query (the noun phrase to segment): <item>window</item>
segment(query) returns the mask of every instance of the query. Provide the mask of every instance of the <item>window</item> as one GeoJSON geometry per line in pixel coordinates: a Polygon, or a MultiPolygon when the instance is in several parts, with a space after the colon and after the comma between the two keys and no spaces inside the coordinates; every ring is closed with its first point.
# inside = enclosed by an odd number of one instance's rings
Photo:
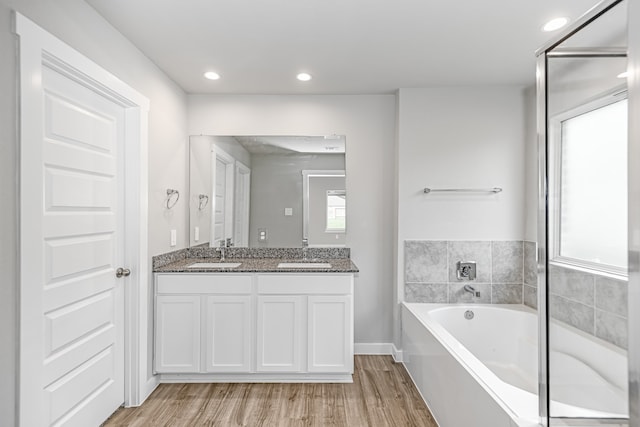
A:
{"type": "Polygon", "coordinates": [[[326,198],[327,202],[326,229],[327,232],[345,232],[346,228],[346,194],[345,190],[327,190],[326,194],[327,194],[326,198]]]}
{"type": "Polygon", "coordinates": [[[611,273],[626,274],[627,264],[627,100],[610,96],[557,117],[552,121],[553,143],[550,167],[550,210],[554,224],[551,242],[553,261],[611,273]]]}

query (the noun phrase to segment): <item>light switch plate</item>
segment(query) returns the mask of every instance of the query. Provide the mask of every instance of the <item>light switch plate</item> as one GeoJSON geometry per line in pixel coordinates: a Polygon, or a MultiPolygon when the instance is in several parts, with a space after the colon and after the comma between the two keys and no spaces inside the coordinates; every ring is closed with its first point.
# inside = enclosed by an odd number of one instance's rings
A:
{"type": "Polygon", "coordinates": [[[293,209],[291,208],[285,208],[284,211],[284,215],[287,216],[292,216],[293,212],[293,209]]]}

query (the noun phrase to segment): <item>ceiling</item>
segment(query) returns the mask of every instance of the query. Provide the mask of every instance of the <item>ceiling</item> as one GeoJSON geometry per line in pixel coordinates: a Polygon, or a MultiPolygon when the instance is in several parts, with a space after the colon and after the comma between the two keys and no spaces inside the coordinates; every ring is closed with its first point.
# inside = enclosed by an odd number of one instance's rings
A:
{"type": "Polygon", "coordinates": [[[345,151],[345,136],[341,135],[326,135],[324,136],[235,136],[234,138],[248,151],[253,154],[288,154],[293,153],[298,154],[303,153],[308,154],[312,153],[317,154],[339,154],[344,155],[345,151]]]}
{"type": "Polygon", "coordinates": [[[391,93],[397,89],[443,85],[532,85],[535,77],[535,50],[554,37],[553,33],[543,33],[540,29],[545,22],[556,16],[565,16],[574,21],[595,4],[596,0],[306,0],[85,0],[188,93],[267,94],[358,94],[391,93]],[[202,75],[207,70],[217,71],[222,77],[215,81],[205,80],[202,75]],[[298,72],[309,72],[314,78],[308,82],[297,81],[295,77],[298,72]]]}

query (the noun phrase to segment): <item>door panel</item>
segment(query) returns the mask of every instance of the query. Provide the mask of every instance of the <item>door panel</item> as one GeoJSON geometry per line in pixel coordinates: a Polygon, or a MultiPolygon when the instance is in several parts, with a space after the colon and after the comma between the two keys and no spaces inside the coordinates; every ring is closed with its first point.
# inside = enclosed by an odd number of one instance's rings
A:
{"type": "Polygon", "coordinates": [[[59,420],[63,415],[72,416],[78,403],[82,404],[93,399],[95,395],[104,393],[106,389],[113,385],[114,379],[105,376],[104,372],[112,369],[114,362],[113,346],[109,346],[105,349],[45,388],[45,398],[50,420],[59,420]]]}
{"type": "Polygon", "coordinates": [[[250,188],[251,172],[248,167],[239,162],[236,162],[235,189],[234,230],[234,245],[240,247],[249,247],[249,225],[250,203],[250,188]]]}
{"type": "Polygon", "coordinates": [[[112,311],[113,313],[113,293],[110,291],[91,297],[49,312],[45,314],[45,358],[63,347],[78,339],[103,326],[110,326],[112,311]]]}
{"type": "Polygon", "coordinates": [[[43,186],[41,242],[43,254],[42,315],[44,415],[43,425],[98,425],[124,402],[124,316],[123,281],[116,280],[115,269],[123,263],[123,207],[118,195],[123,194],[122,159],[118,157],[124,140],[124,108],[81,84],[47,67],[43,67],[43,129],[41,174],[43,186]]]}
{"type": "Polygon", "coordinates": [[[235,159],[230,155],[224,151],[214,146],[211,153],[212,159],[212,187],[215,191],[212,210],[213,217],[212,222],[213,222],[211,242],[214,246],[218,246],[220,241],[224,241],[228,238],[234,239],[233,229],[234,225],[234,169],[235,159]]]}
{"type": "Polygon", "coordinates": [[[114,247],[114,233],[104,233],[85,237],[62,238],[48,239],[45,243],[45,257],[46,263],[45,267],[47,284],[51,285],[59,280],[103,269],[109,269],[113,261],[114,247]]]}
{"type": "Polygon", "coordinates": [[[251,371],[252,337],[252,300],[250,295],[217,295],[206,297],[206,337],[204,341],[206,346],[205,355],[205,372],[247,372],[251,371]]]}
{"type": "Polygon", "coordinates": [[[201,306],[201,300],[199,295],[163,295],[156,298],[156,325],[157,331],[155,347],[156,371],[161,373],[196,372],[200,372],[200,346],[201,334],[200,330],[201,320],[200,312],[201,306]]]}
{"type": "Polygon", "coordinates": [[[258,296],[258,334],[257,343],[258,347],[257,372],[276,372],[280,371],[295,372],[302,370],[301,342],[303,338],[302,333],[304,327],[303,306],[305,299],[301,296],[279,295],[258,296]]]}
{"type": "Polygon", "coordinates": [[[226,210],[226,164],[219,159],[216,159],[215,174],[215,192],[214,209],[215,207],[214,216],[214,241],[225,240],[225,226],[226,220],[225,216],[226,210]]]}
{"type": "Polygon", "coordinates": [[[343,372],[350,373],[353,369],[353,340],[351,326],[352,322],[351,297],[346,295],[332,295],[330,296],[308,296],[308,303],[308,368],[309,372],[343,372]]]}

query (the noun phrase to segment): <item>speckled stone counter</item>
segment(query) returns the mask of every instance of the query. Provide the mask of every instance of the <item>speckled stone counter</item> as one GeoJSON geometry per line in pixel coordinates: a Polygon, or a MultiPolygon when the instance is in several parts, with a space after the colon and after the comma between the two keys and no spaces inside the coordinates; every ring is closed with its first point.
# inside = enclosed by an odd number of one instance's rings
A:
{"type": "Polygon", "coordinates": [[[177,273],[190,272],[230,272],[247,273],[276,272],[281,273],[292,272],[354,273],[359,271],[350,258],[350,248],[310,248],[306,250],[307,262],[322,263],[329,263],[332,268],[278,268],[278,263],[302,263],[303,252],[302,248],[226,248],[225,263],[242,263],[236,268],[188,268],[189,265],[196,263],[221,263],[217,249],[204,246],[196,246],[159,255],[152,257],[153,271],[157,273],[164,272],[173,272],[177,273]]]}
{"type": "Polygon", "coordinates": [[[332,268],[278,268],[278,263],[302,263],[303,261],[298,258],[293,259],[273,258],[226,258],[224,263],[241,263],[238,267],[230,268],[189,268],[189,265],[196,263],[220,263],[220,258],[203,258],[199,257],[187,258],[186,257],[162,266],[156,266],[153,272],[160,273],[180,273],[191,272],[200,273],[204,272],[243,273],[294,273],[354,273],[359,271],[355,264],[348,258],[332,258],[310,259],[305,262],[329,263],[332,268]]]}

